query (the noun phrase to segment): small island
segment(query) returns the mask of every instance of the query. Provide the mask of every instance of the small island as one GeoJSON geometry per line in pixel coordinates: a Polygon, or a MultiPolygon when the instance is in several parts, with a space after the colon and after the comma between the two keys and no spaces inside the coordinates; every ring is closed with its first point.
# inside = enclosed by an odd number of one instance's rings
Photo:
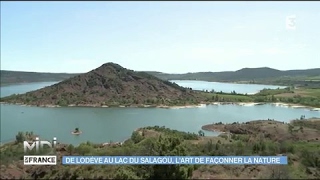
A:
{"type": "Polygon", "coordinates": [[[80,135],[82,132],[78,129],[80,128],[75,128],[75,130],[71,132],[72,134],[76,135],[80,135]]]}

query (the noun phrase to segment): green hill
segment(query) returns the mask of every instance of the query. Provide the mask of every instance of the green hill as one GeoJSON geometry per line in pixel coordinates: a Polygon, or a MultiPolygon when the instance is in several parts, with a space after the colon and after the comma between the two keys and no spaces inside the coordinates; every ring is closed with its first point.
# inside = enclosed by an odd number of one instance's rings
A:
{"type": "Polygon", "coordinates": [[[62,106],[69,105],[90,105],[99,106],[103,105],[107,106],[116,105],[156,105],[184,105],[189,102],[189,103],[198,102],[197,93],[185,88],[178,86],[177,84],[162,80],[145,72],[138,72],[124,68],[117,64],[111,63],[107,63],[87,73],[76,75],[56,84],[37,90],[18,95],[14,95],[0,99],[4,102],[29,104],[32,105],[58,105],[62,106]]]}

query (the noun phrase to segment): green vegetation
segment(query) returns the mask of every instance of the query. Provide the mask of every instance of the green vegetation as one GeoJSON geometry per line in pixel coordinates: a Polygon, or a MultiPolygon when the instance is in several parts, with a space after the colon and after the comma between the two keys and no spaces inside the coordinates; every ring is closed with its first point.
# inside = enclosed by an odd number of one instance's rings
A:
{"type": "MultiPolygon", "coordinates": [[[[34,140],[36,136],[33,132],[19,132],[17,133],[15,142],[9,143],[1,146],[0,153],[0,159],[1,165],[9,164],[14,162],[23,160],[24,150],[23,145],[23,141],[27,141],[34,140]]],[[[39,152],[36,152],[34,148],[33,150],[28,152],[28,154],[32,155],[41,154],[45,153],[48,154],[52,151],[44,145],[44,148],[39,150],[39,152]]],[[[0,179],[2,179],[1,176],[0,179]]]]}
{"type": "MultiPolygon", "coordinates": [[[[302,127],[312,128],[320,131],[320,123],[319,123],[316,121],[307,121],[302,118],[299,119],[301,120],[293,120],[291,123],[293,126],[302,127]]],[[[320,140],[320,137],[319,138],[320,140]]]]}
{"type": "Polygon", "coordinates": [[[320,88],[320,77],[319,75],[315,75],[307,76],[302,75],[300,76],[286,76],[274,78],[270,78],[266,79],[258,80],[254,83],[259,84],[270,84],[288,86],[292,86],[310,88],[320,88]]]}
{"type": "MultiPolygon", "coordinates": [[[[268,103],[274,103],[278,102],[285,103],[296,104],[314,107],[320,107],[320,89],[312,89],[302,88],[294,89],[289,87],[284,89],[262,89],[259,93],[251,95],[245,94],[241,94],[234,92],[229,93],[217,92],[194,91],[192,96],[184,98],[178,98],[173,100],[160,97],[150,98],[143,101],[133,98],[118,98],[114,97],[109,100],[99,104],[112,107],[115,106],[135,106],[133,105],[140,106],[146,105],[153,106],[161,105],[172,106],[179,106],[199,104],[200,102],[204,103],[221,102],[245,102],[268,103]]],[[[0,100],[6,102],[7,100],[20,102],[31,103],[38,99],[30,93],[23,95],[16,95],[5,97],[0,100]]],[[[80,99],[75,98],[67,100],[60,98],[55,105],[64,106],[71,104],[86,104],[80,99]]]]}
{"type": "Polygon", "coordinates": [[[137,72],[124,68],[117,64],[113,63],[106,63],[98,68],[84,74],[77,75],[54,85],[19,95],[12,95],[7,97],[1,98],[1,102],[16,103],[21,103],[40,106],[46,105],[55,106],[81,105],[100,106],[140,106],[147,105],[154,106],[161,105],[174,106],[196,104],[200,103],[202,99],[200,96],[189,89],[181,87],[174,83],[162,80],[145,72],[137,72]]]}
{"type": "Polygon", "coordinates": [[[206,101],[211,102],[246,102],[267,103],[271,103],[280,102],[284,103],[297,104],[314,107],[320,107],[320,89],[310,89],[304,88],[294,89],[289,87],[284,89],[264,89],[257,93],[252,95],[244,94],[239,94],[235,92],[230,93],[214,92],[200,92],[205,98],[206,96],[206,101]]]}
{"type": "MultiPolygon", "coordinates": [[[[232,134],[232,136],[221,135],[218,137],[206,137],[202,135],[203,131],[199,131],[199,135],[195,134],[182,132],[158,126],[152,127],[141,128],[132,133],[132,137],[121,145],[102,146],[88,142],[80,144],[77,148],[71,145],[65,146],[66,151],[60,151],[61,155],[120,155],[132,156],[136,155],[163,156],[206,155],[215,156],[238,155],[271,155],[284,154],[288,156],[289,160],[289,166],[269,166],[257,165],[235,166],[183,165],[139,165],[87,166],[62,166],[64,165],[53,166],[49,169],[41,166],[35,167],[24,167],[18,164],[22,163],[23,150],[20,137],[22,133],[18,133],[16,143],[1,146],[1,164],[3,165],[1,178],[6,177],[6,172],[9,172],[13,167],[23,171],[19,176],[23,178],[49,179],[74,179],[78,178],[83,179],[91,178],[106,179],[198,179],[207,177],[216,178],[260,178],[277,179],[300,178],[298,179],[319,177],[320,169],[320,143],[312,137],[307,140],[306,137],[310,137],[310,133],[315,132],[311,128],[308,120],[300,120],[290,125],[296,130],[296,125],[303,127],[304,131],[289,132],[282,129],[282,133],[289,133],[279,135],[279,137],[269,136],[267,134],[272,132],[265,129],[262,135],[257,128],[255,133],[243,134],[232,134]],[[283,140],[278,140],[280,136],[283,140]],[[301,139],[292,139],[297,137],[301,139]]],[[[251,127],[264,127],[269,126],[271,130],[284,128],[289,125],[272,121],[260,121],[266,124],[262,126],[258,123],[251,125],[248,129],[256,129],[251,127]]],[[[234,123],[229,126],[243,126],[247,124],[234,123]]],[[[309,121],[317,123],[319,128],[319,121],[309,121]]],[[[219,127],[223,123],[216,123],[219,127]]],[[[313,136],[319,135],[319,132],[313,136]]]]}
{"type": "Polygon", "coordinates": [[[262,96],[267,96],[280,94],[285,93],[294,93],[293,89],[292,91],[291,88],[287,87],[288,88],[280,89],[281,88],[275,89],[264,89],[262,90],[258,93],[255,95],[262,96]]]}

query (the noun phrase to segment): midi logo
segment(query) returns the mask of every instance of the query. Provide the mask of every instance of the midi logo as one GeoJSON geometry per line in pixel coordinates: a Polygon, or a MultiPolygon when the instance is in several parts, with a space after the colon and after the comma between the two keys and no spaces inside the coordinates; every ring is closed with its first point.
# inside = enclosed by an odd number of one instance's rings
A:
{"type": "Polygon", "coordinates": [[[56,141],[57,141],[56,137],[53,138],[53,142],[52,143],[48,141],[40,141],[38,137],[36,137],[35,141],[30,145],[28,141],[24,141],[23,144],[24,149],[24,153],[27,153],[27,149],[29,149],[31,151],[35,148],[36,148],[36,152],[39,152],[40,148],[43,149],[45,144],[46,145],[50,147],[49,148],[53,149],[53,151],[56,146],[56,141]]]}
{"type": "MultiPolygon", "coordinates": [[[[43,152],[43,153],[46,151],[42,151],[45,147],[43,146],[48,146],[51,154],[51,152],[55,152],[56,145],[57,139],[56,137],[53,138],[53,142],[52,143],[48,141],[40,141],[38,137],[37,137],[34,142],[30,143],[28,141],[24,141],[23,144],[24,149],[24,153],[26,153],[29,151],[27,150],[32,151],[34,148],[36,152],[36,153],[43,152]]],[[[48,156],[49,153],[45,153],[48,155],[28,155],[24,156],[24,165],[56,165],[57,161],[57,156],[49,155],[48,156]]]]}

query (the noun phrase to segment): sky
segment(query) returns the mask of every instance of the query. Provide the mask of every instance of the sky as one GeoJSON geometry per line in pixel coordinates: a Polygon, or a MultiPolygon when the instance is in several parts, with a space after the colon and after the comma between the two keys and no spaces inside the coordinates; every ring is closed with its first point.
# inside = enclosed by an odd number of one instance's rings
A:
{"type": "Polygon", "coordinates": [[[320,68],[320,2],[288,2],[269,2],[265,1],[249,2],[222,2],[208,1],[198,2],[194,1],[178,2],[88,2],[5,2],[1,1],[1,70],[10,70],[40,72],[53,72],[84,73],[96,68],[107,62],[114,62],[126,68],[139,71],[158,71],[168,73],[172,73],[234,71],[243,68],[268,67],[282,70],[297,69],[320,68]]]}

